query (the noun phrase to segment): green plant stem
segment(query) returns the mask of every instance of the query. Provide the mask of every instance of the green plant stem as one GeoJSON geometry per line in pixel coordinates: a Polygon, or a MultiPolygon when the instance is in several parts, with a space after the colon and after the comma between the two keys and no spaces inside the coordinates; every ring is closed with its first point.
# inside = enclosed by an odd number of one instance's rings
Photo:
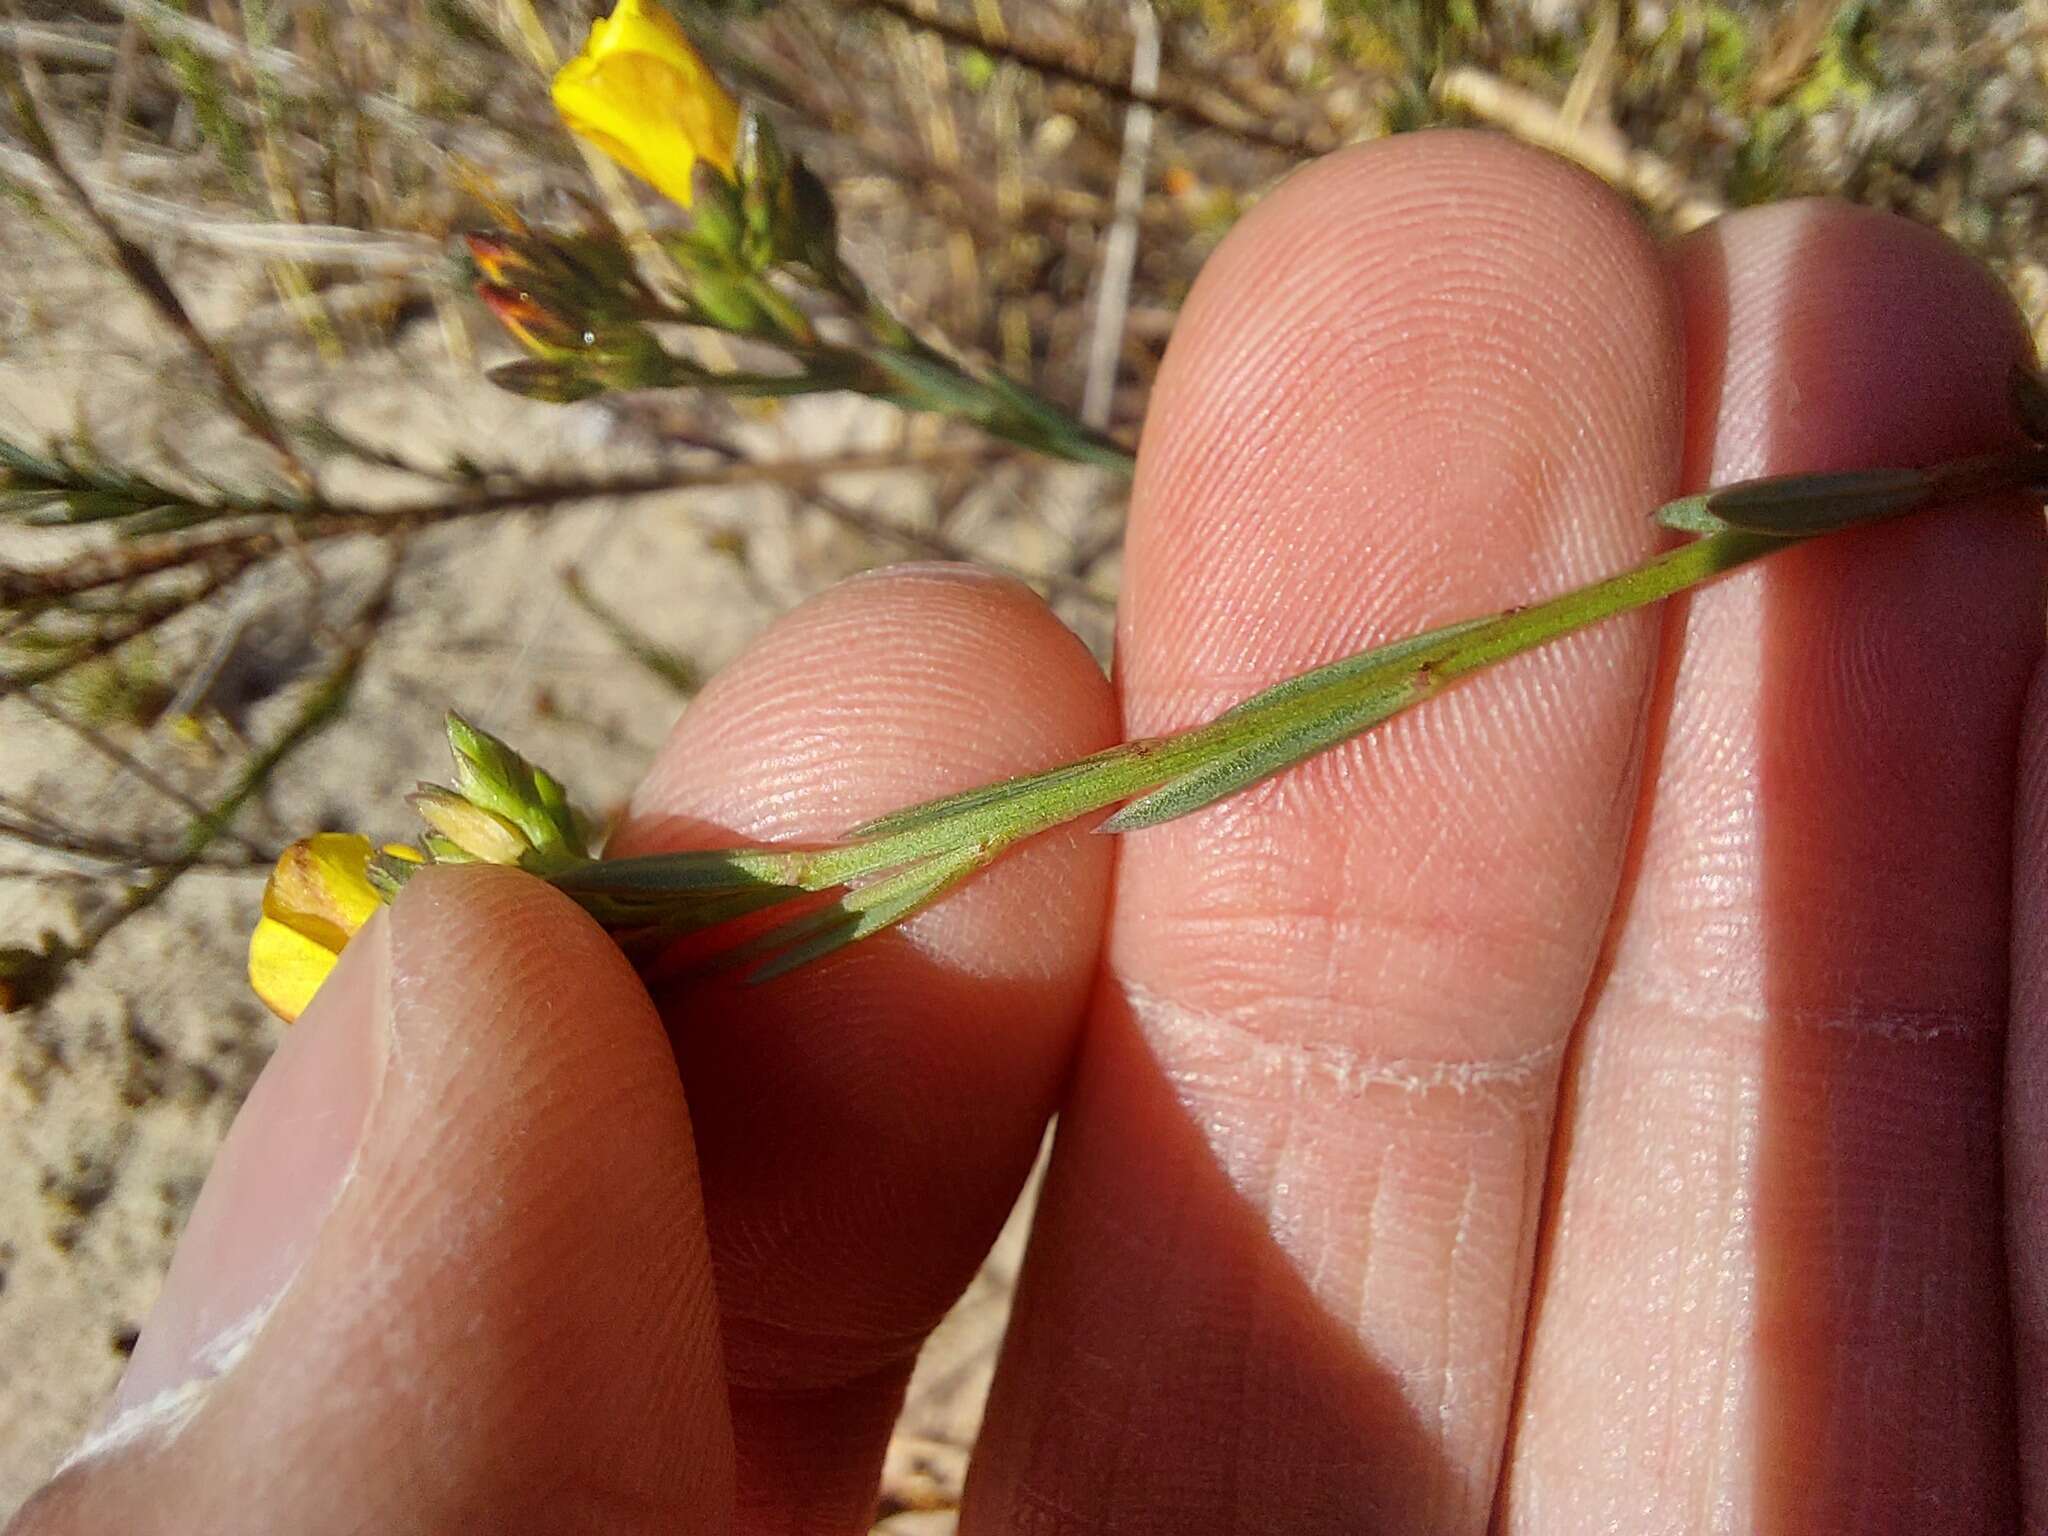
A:
{"type": "Polygon", "coordinates": [[[1689,542],[1635,568],[1521,610],[1511,610],[1488,622],[1436,668],[1438,678],[1447,682],[1614,616],[1660,601],[1799,541],[1731,530],[1689,542]]]}
{"type": "Polygon", "coordinates": [[[991,435],[1048,456],[1101,468],[1128,478],[1135,469],[1135,454],[1113,439],[1086,426],[1060,408],[1000,374],[978,374],[922,342],[897,323],[880,331],[884,343],[866,355],[878,377],[866,391],[906,409],[936,412],[970,422],[991,435]]]}
{"type": "Polygon", "coordinates": [[[919,338],[851,269],[836,265],[829,273],[819,273],[819,280],[866,327],[872,345],[865,355],[879,377],[865,390],[906,409],[931,411],[967,420],[992,435],[1048,456],[1101,468],[1127,478],[1135,471],[1135,454],[1119,442],[1083,424],[1068,412],[999,373],[979,374],[919,338]]]}

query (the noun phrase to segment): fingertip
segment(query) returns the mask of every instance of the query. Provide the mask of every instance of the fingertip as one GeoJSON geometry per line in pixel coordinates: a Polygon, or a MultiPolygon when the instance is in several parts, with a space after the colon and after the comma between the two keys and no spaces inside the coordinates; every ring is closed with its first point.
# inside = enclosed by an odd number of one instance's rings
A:
{"type": "Polygon", "coordinates": [[[1896,215],[1828,199],[1805,199],[1739,211],[1690,234],[1674,247],[1672,259],[1684,308],[1688,367],[1687,485],[1742,479],[1790,462],[1817,471],[1877,464],[1908,466],[2012,440],[2015,431],[2008,399],[2010,369],[2031,356],[2032,342],[2023,317],[2002,284],[1971,254],[1933,229],[1896,215]]]}
{"type": "MultiPolygon", "coordinates": [[[[473,1070],[558,1073],[590,1070],[589,1031],[570,1027],[561,1014],[571,1004],[602,1022],[607,1050],[596,1053],[606,1071],[617,1065],[600,1059],[624,1050],[641,1063],[653,1063],[665,1037],[632,965],[596,921],[554,886],[518,871],[487,865],[429,867],[410,879],[390,909],[391,985],[399,1005],[417,1005],[423,1041],[398,1043],[398,1051],[410,1059],[426,1048],[463,1053],[473,1070]],[[473,1054],[487,1037],[495,1047],[489,1055],[473,1054]]],[[[515,1093],[524,1085],[507,1082],[506,1091],[515,1093]]],[[[403,1028],[404,1006],[393,1029],[403,1028]]]]}
{"type": "MultiPolygon", "coordinates": [[[[1100,942],[1113,850],[1109,840],[1064,828],[1034,839],[907,924],[754,989],[698,978],[661,996],[693,1099],[741,1439],[740,1505],[777,1528],[846,1528],[870,1514],[887,1430],[920,1341],[970,1279],[1021,1186],[1060,1091],[1100,942]]],[[[962,565],[896,567],[836,586],[780,620],[692,703],[642,787],[614,848],[637,853],[755,841],[818,843],[888,810],[1079,758],[1117,739],[1108,679],[1082,645],[1027,588],[962,565]]]]}
{"type": "Polygon", "coordinates": [[[496,1509],[530,1529],[537,1510],[554,1509],[571,1528],[605,1512],[628,1529],[657,1510],[681,1511],[708,1532],[730,1499],[731,1460],[713,1287],[687,1109],[660,1022],[628,962],[594,922],[551,886],[515,871],[478,866],[422,871],[391,911],[389,1039],[384,1084],[353,1178],[308,1265],[221,1396],[223,1424],[305,1415],[308,1432],[337,1443],[357,1475],[399,1482],[413,1508],[496,1509]],[[330,1385],[306,1402],[307,1374],[330,1385]],[[406,1384],[396,1400],[377,1401],[394,1381],[406,1384]]]}
{"type": "Polygon", "coordinates": [[[862,819],[1038,761],[1050,767],[1075,739],[1099,745],[1114,737],[1115,721],[1106,682],[1092,656],[1034,592],[1017,581],[963,563],[919,563],[883,568],[836,585],[788,614],[706,686],[671,734],[639,789],[610,852],[627,853],[699,845],[712,830],[761,840],[833,837],[862,819]]]}
{"type": "MultiPolygon", "coordinates": [[[[1685,312],[1689,396],[1686,483],[1692,489],[1768,474],[1924,465],[1998,449],[2019,441],[2009,397],[2011,369],[2030,355],[2028,330],[2008,294],[1974,257],[1935,231],[1892,214],[1816,199],[1739,211],[1691,235],[1673,254],[1685,312]]],[[[1774,686],[1811,695],[1790,708],[1802,743],[1829,754],[1828,775],[1870,796],[1876,784],[1900,778],[1909,743],[1954,774],[1970,743],[2014,739],[2020,689],[2041,647],[2041,582],[2048,560],[2038,508],[2012,496],[1846,532],[1790,551],[1696,604],[1688,621],[1699,655],[1692,687],[1747,698],[1754,680],[1753,635],[1768,626],[1772,653],[1787,657],[1774,686]]],[[[1920,807],[1881,837],[1897,852],[1898,840],[1943,842],[1942,819],[1920,807]]],[[[2008,800],[2009,759],[1983,758],[1985,804],[2008,800]]],[[[1981,927],[1966,901],[1945,907],[1965,927],[1981,927]]],[[[1962,817],[1973,834],[1994,832],[1992,819],[1962,817]]],[[[1876,945],[1887,964],[1906,962],[1906,952],[1876,945]]],[[[1944,809],[1955,810],[1961,785],[1952,782],[1944,809]]],[[[1919,791],[1900,788],[1902,806],[1919,791]]]]}
{"type": "Polygon", "coordinates": [[[2022,1502],[2028,1531],[2048,1529],[2048,1141],[2041,1129],[2048,1120],[2048,668],[2037,667],[2028,691],[2022,731],[2015,838],[2011,1024],[2005,1067],[2004,1098],[2006,1237],[2009,1256],[2022,1502]]]}
{"type": "MultiPolygon", "coordinates": [[[[976,1510],[1059,1510],[1075,1524],[1221,1529],[1251,1517],[1282,1528],[1337,1528],[1361,1510],[1483,1525],[1508,1401],[1533,1213],[1529,1192],[1558,1052],[1582,1001],[1626,834],[1654,632],[1638,618],[1573,637],[1220,806],[1123,840],[1110,937],[987,1426],[976,1510]],[[1302,1481],[1270,1478],[1273,1437],[1310,1452],[1321,1432],[1387,1453],[1327,1459],[1302,1481]],[[1157,1422],[1165,1411],[1174,1435],[1106,1448],[1099,1422],[1157,1422]],[[1073,1414],[1076,1379],[1100,1411],[1073,1414]],[[1161,1159],[1162,1128],[1188,1155],[1161,1159]]],[[[1293,177],[1218,250],[1177,328],[1150,412],[1134,496],[1118,657],[1127,731],[1139,736],[1194,723],[1295,672],[1425,628],[1542,597],[1633,563],[1657,541],[1648,514],[1675,481],[1682,383],[1677,304],[1661,255],[1615,196],[1564,164],[1487,135],[1429,133],[1349,152],[1293,177]]]]}

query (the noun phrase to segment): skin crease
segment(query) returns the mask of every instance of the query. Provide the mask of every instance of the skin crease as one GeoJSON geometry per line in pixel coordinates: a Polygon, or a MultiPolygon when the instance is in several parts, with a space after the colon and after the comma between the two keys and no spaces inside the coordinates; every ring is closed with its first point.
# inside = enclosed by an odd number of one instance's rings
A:
{"type": "MultiPolygon", "coordinates": [[[[864,1530],[889,1420],[917,1343],[974,1268],[1057,1107],[1058,1146],[961,1519],[964,1531],[1941,1531],[2045,1526],[2039,1401],[2048,1185],[2039,1172],[2043,704],[2027,700],[2042,627],[2039,518],[2005,505],[1854,533],[1506,666],[1372,736],[1210,811],[1125,840],[1053,836],[899,932],[758,990],[660,984],[657,1015],[609,945],[552,893],[509,873],[429,880],[389,914],[390,951],[299,1024],[381,1052],[361,1139],[282,1285],[241,1239],[279,1197],[247,1174],[297,1135],[295,1051],[237,1124],[156,1319],[167,1383],[212,1326],[206,1298],[260,1296],[238,1358],[182,1418],[73,1464],[11,1531],[864,1530]],[[2015,843],[2019,743],[2035,765],[2015,843]]],[[[1539,596],[1637,560],[1660,543],[1642,514],[1683,486],[1760,470],[1919,462],[2001,441],[2005,370],[2025,342],[1996,286],[1943,241],[1896,220],[1815,204],[1741,214],[1673,252],[1653,245],[1614,196],[1560,163],[1487,136],[1426,133],[1335,156],[1286,182],[1222,245],[1183,314],[1152,403],[1133,500],[1115,691],[1035,599],[996,580],[922,568],[861,578],[790,614],[695,703],[633,804],[632,849],[828,834],[875,811],[1195,720],[1296,669],[1411,628],[1539,596]]]]}

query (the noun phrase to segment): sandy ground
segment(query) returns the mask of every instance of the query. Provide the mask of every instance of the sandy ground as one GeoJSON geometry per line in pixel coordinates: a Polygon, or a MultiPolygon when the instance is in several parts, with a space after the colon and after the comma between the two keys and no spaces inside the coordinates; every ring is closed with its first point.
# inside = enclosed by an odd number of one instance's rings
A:
{"type": "MultiPolygon", "coordinates": [[[[445,777],[438,717],[451,704],[521,744],[599,808],[619,802],[685,702],[639,667],[563,595],[557,572],[575,564],[590,588],[708,675],[775,616],[824,584],[893,555],[779,491],[751,489],[650,498],[444,529],[418,540],[348,716],[286,770],[237,826],[263,844],[324,824],[404,834],[402,795],[420,777],[445,777]]],[[[218,1139],[279,1034],[244,984],[241,956],[260,891],[259,871],[188,875],[158,907],[125,924],[48,1005],[0,1027],[0,1426],[0,1518],[15,1508],[86,1428],[121,1370],[218,1139]]],[[[175,441],[191,461],[241,466],[249,456],[184,390],[190,418],[142,415],[136,401],[161,406],[146,318],[120,294],[43,237],[0,229],[1,253],[31,263],[38,305],[80,318],[48,342],[19,310],[0,365],[0,431],[65,430],[85,418],[109,449],[175,441]]],[[[285,378],[277,395],[293,408],[321,407],[352,432],[429,459],[458,445],[506,461],[582,472],[648,462],[649,447],[606,406],[536,406],[492,390],[429,323],[409,330],[395,350],[317,377],[285,378]]],[[[1001,1324],[1020,1233],[1013,1233],[921,1374],[890,1477],[902,1505],[941,1501],[957,1488],[1001,1324]]],[[[115,836],[175,832],[184,813],[17,701],[0,701],[0,793],[115,836]]],[[[323,551],[318,593],[287,565],[240,595],[231,610],[249,625],[228,676],[253,688],[281,667],[319,668],[318,624],[345,624],[374,578],[374,547],[323,551]]],[[[823,401],[731,424],[733,433],[764,456],[889,448],[905,428],[898,413],[863,402],[823,401]]],[[[0,879],[0,934],[15,942],[49,927],[68,933],[106,885],[12,874],[0,879]]],[[[1019,516],[1017,491],[995,488],[990,506],[960,508],[952,526],[998,557],[1030,566],[1066,543],[1060,519],[1019,516]]],[[[240,749],[201,750],[159,728],[109,726],[109,737],[195,797],[220,784],[240,749]]],[[[879,475],[833,485],[842,500],[909,521],[924,515],[916,480],[879,475]]],[[[167,637],[162,650],[174,676],[221,633],[218,614],[167,637]]],[[[48,536],[0,527],[0,560],[48,559],[48,536]]],[[[290,715],[291,691],[250,704],[244,724],[259,739],[290,715]]],[[[252,295],[211,294],[207,317],[230,325],[252,295]]],[[[61,869],[6,849],[9,868],[61,869]]],[[[1102,614],[1076,613],[1102,639],[1102,614]]]]}

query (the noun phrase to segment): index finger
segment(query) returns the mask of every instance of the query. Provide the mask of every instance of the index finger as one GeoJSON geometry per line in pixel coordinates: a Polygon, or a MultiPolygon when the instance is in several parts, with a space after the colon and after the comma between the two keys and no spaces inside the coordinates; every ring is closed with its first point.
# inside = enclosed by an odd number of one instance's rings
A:
{"type": "MultiPolygon", "coordinates": [[[[972,1277],[1028,1173],[1064,1075],[1100,939],[1112,848],[1108,840],[1062,830],[1024,848],[897,933],[883,934],[757,988],[726,975],[660,994],[692,1112],[732,1393],[741,1530],[865,1529],[891,1424],[921,1340],[972,1277]]],[[[1086,754],[1109,743],[1115,728],[1106,679],[1080,642],[1027,589],[962,566],[917,566],[853,579],[782,619],[693,702],[638,793],[618,850],[644,852],[767,840],[819,841],[903,805],[1086,754]]]]}

